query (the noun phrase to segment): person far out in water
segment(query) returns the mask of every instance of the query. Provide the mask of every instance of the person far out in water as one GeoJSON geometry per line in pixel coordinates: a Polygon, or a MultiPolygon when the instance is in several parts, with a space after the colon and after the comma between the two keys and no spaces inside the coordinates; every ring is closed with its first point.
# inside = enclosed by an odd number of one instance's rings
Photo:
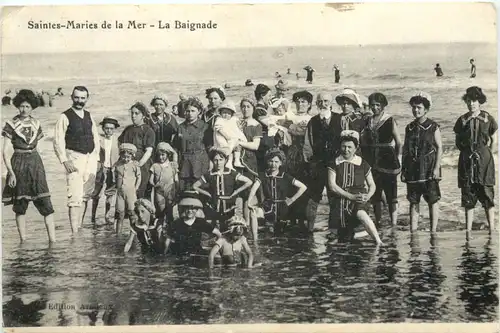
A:
{"type": "Polygon", "coordinates": [[[470,59],[471,69],[471,73],[470,78],[475,78],[476,76],[476,68],[475,61],[474,59],[470,59]]]}
{"type": "Polygon", "coordinates": [[[442,68],[441,68],[439,63],[437,63],[434,69],[436,73],[436,76],[439,77],[443,76],[443,73],[442,68]]]}
{"type": "Polygon", "coordinates": [[[354,238],[354,229],[360,221],[363,224],[366,230],[378,245],[383,245],[374,222],[367,213],[368,207],[368,202],[375,192],[375,184],[371,172],[371,168],[368,163],[355,153],[359,145],[359,135],[356,131],[350,130],[345,130],[341,132],[340,145],[340,155],[331,162],[328,171],[328,184],[330,189],[334,194],[333,207],[338,214],[336,215],[338,231],[338,242],[351,242],[354,238]],[[366,191],[365,184],[368,188],[366,191]]]}
{"type": "Polygon", "coordinates": [[[155,218],[155,207],[148,199],[138,199],[134,204],[134,212],[137,218],[130,222],[130,232],[129,237],[124,248],[125,253],[129,252],[136,238],[140,241],[142,252],[151,252],[160,254],[163,253],[163,246],[164,244],[161,240],[164,226],[159,219],[155,218]]]}
{"type": "Polygon", "coordinates": [[[216,255],[219,253],[221,260],[221,264],[227,266],[235,266],[240,265],[244,267],[251,268],[253,267],[254,257],[245,235],[248,231],[248,230],[245,220],[239,216],[235,216],[227,221],[228,225],[228,230],[222,233],[222,237],[217,240],[211,250],[208,257],[208,262],[209,268],[213,268],[216,255]]]}

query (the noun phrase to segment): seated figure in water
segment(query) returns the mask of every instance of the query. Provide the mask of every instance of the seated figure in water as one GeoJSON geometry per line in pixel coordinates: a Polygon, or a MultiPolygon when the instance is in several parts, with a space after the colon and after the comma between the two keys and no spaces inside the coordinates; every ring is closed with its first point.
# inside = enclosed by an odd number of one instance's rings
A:
{"type": "Polygon", "coordinates": [[[136,237],[140,243],[143,251],[150,251],[156,253],[162,253],[162,243],[161,241],[163,226],[155,216],[155,207],[148,199],[138,199],[135,203],[134,211],[137,217],[137,218],[131,221],[129,238],[124,249],[125,254],[129,251],[136,237]]]}
{"type": "Polygon", "coordinates": [[[245,235],[248,229],[245,220],[239,216],[235,216],[230,220],[228,222],[228,230],[222,234],[222,237],[217,240],[210,252],[208,260],[209,268],[213,267],[216,254],[219,253],[221,257],[222,265],[235,266],[239,264],[248,268],[252,268],[253,264],[253,254],[245,235]]]}

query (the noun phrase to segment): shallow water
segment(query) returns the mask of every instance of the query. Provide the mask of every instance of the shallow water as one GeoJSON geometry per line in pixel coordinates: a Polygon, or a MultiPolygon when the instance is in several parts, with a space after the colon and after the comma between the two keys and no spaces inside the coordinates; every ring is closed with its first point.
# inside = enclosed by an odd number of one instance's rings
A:
{"type": "MultiPolygon", "coordinates": [[[[111,229],[100,222],[94,227],[88,222],[76,237],[69,237],[69,225],[58,225],[59,242],[48,248],[42,221],[33,221],[27,243],[19,245],[13,219],[6,218],[3,225],[3,312],[5,326],[126,325],[130,324],[245,323],[264,322],[268,323],[429,322],[490,322],[498,319],[498,239],[487,235],[487,231],[475,231],[470,241],[465,240],[465,232],[453,223],[443,221],[440,227],[450,230],[439,232],[434,238],[423,229],[411,237],[405,225],[394,230],[384,229],[382,237],[387,246],[377,250],[367,238],[358,244],[340,245],[328,240],[324,231],[317,231],[310,237],[293,233],[287,238],[264,238],[259,241],[257,257],[263,266],[250,269],[216,267],[210,272],[204,261],[195,265],[188,260],[143,255],[136,249],[126,255],[121,254],[127,234],[116,237],[111,229]],[[80,309],[81,306],[100,307],[99,311],[80,309]]],[[[321,215],[317,228],[325,226],[325,216],[321,215]]]]}

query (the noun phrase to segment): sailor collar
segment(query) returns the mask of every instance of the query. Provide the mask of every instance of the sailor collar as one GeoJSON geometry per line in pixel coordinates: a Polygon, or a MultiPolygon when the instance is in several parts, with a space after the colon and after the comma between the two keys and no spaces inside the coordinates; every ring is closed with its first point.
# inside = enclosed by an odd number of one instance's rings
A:
{"type": "Polygon", "coordinates": [[[210,175],[227,175],[231,173],[231,170],[228,168],[223,168],[225,169],[221,172],[215,170],[211,170],[210,173],[210,175]]]}
{"type": "Polygon", "coordinates": [[[419,127],[425,130],[428,130],[432,125],[432,121],[428,118],[423,122],[425,123],[420,123],[416,120],[412,121],[409,125],[409,129],[412,130],[416,127],[419,127]]]}
{"type": "Polygon", "coordinates": [[[489,121],[486,112],[481,110],[475,117],[472,113],[468,113],[462,116],[462,122],[464,126],[466,124],[473,119],[477,119],[482,121],[485,123],[487,123],[489,121]]]}
{"type": "Polygon", "coordinates": [[[265,173],[266,177],[271,178],[283,178],[284,174],[284,171],[280,170],[276,176],[272,176],[274,175],[268,173],[267,171],[267,169],[265,173]]]}
{"type": "Polygon", "coordinates": [[[347,160],[343,157],[342,156],[338,156],[335,160],[335,164],[338,165],[345,162],[346,163],[350,163],[356,165],[356,166],[360,166],[362,162],[362,158],[360,156],[356,155],[350,160],[347,160]]]}

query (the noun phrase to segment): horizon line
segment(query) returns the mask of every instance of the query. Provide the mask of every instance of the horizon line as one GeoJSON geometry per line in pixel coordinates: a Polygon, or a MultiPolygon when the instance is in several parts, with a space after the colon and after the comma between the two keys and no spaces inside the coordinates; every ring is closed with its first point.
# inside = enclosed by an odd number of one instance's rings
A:
{"type": "Polygon", "coordinates": [[[187,48],[169,49],[165,48],[153,49],[140,49],[132,51],[124,49],[122,50],[78,50],[70,51],[40,52],[41,51],[33,52],[26,51],[24,52],[2,52],[1,56],[8,55],[37,54],[65,54],[84,53],[105,52],[109,53],[118,52],[159,52],[163,51],[176,52],[180,52],[188,50],[194,51],[215,50],[230,50],[245,49],[282,48],[297,47],[301,48],[312,47],[353,47],[357,46],[361,47],[370,46],[389,46],[412,45],[452,44],[497,44],[496,42],[490,41],[433,41],[429,42],[413,42],[391,43],[379,43],[361,44],[363,43],[349,44],[327,45],[321,44],[299,45],[286,45],[264,46],[239,46],[231,47],[209,48],[187,48]]]}

